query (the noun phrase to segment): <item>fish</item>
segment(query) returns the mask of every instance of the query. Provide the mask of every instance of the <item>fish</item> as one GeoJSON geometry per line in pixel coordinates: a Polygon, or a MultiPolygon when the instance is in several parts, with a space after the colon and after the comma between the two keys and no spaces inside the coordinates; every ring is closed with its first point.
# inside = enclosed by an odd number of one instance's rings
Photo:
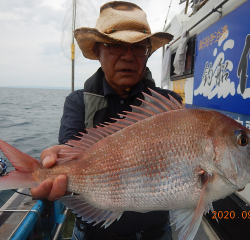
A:
{"type": "Polygon", "coordinates": [[[134,211],[143,213],[152,211],[169,210],[171,226],[175,224],[180,229],[179,240],[193,240],[198,229],[203,215],[213,209],[212,202],[225,197],[245,187],[250,181],[250,130],[231,118],[217,111],[198,109],[189,109],[169,95],[169,99],[150,89],[151,95],[144,93],[141,106],[132,106],[132,111],[121,114],[122,118],[112,123],[107,123],[88,129],[86,133],[82,133],[78,140],[71,140],[66,144],[72,147],[61,148],[56,164],[48,169],[44,168],[40,161],[18,150],[0,139],[0,148],[15,168],[15,170],[0,178],[0,190],[16,188],[30,188],[38,185],[47,178],[55,178],[62,173],[68,177],[68,185],[66,190],[80,195],[66,196],[58,199],[76,214],[89,223],[96,224],[103,222],[103,226],[107,227],[122,216],[124,211],[134,211]]]}

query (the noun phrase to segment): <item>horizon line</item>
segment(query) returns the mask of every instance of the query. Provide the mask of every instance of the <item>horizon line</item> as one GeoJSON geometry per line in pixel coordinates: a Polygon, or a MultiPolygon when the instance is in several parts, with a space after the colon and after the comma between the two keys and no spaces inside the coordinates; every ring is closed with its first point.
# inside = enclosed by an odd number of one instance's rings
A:
{"type": "MultiPolygon", "coordinates": [[[[38,89],[36,88],[43,89],[58,89],[71,90],[71,88],[69,87],[64,87],[48,86],[0,86],[0,88],[33,88],[38,89]]],[[[75,89],[75,90],[78,89],[83,89],[83,87],[76,86],[75,89]]]]}

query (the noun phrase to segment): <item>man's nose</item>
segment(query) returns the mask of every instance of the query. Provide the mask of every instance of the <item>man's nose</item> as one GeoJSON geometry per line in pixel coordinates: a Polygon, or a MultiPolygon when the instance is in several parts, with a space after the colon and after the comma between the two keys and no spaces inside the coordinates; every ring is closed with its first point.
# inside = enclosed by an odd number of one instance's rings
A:
{"type": "Polygon", "coordinates": [[[133,60],[135,56],[134,55],[133,51],[132,46],[126,46],[126,51],[120,56],[127,59],[132,59],[133,60]]]}

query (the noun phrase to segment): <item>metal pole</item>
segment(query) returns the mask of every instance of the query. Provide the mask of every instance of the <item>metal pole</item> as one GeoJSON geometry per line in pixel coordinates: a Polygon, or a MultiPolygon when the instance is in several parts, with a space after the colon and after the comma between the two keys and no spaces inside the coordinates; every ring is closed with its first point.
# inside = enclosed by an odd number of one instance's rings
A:
{"type": "Polygon", "coordinates": [[[188,7],[189,3],[189,0],[186,0],[185,15],[186,14],[187,14],[188,7]]]}
{"type": "Polygon", "coordinates": [[[213,13],[217,11],[218,11],[219,8],[223,8],[222,7],[225,3],[229,1],[230,0],[224,0],[216,6],[208,13],[194,25],[186,31],[189,32],[199,24],[203,21],[209,16],[213,13]]]}
{"type": "Polygon", "coordinates": [[[75,91],[74,90],[74,59],[72,59],[72,75],[71,88],[71,92],[75,91]]]}
{"type": "Polygon", "coordinates": [[[165,21],[163,29],[164,32],[165,30],[165,26],[167,22],[168,17],[170,10],[172,2],[172,0],[170,0],[169,8],[168,11],[165,21]]]}
{"type": "Polygon", "coordinates": [[[58,240],[60,235],[62,234],[63,227],[67,219],[68,213],[70,213],[70,210],[69,209],[65,209],[63,213],[64,214],[61,214],[58,224],[55,234],[53,238],[53,240],[58,240]]]}
{"type": "Polygon", "coordinates": [[[72,37],[71,52],[72,68],[72,73],[71,90],[73,93],[74,89],[74,69],[75,57],[75,53],[74,36],[75,25],[76,17],[76,0],[73,0],[72,5],[73,3],[73,7],[72,24],[72,37]]]}

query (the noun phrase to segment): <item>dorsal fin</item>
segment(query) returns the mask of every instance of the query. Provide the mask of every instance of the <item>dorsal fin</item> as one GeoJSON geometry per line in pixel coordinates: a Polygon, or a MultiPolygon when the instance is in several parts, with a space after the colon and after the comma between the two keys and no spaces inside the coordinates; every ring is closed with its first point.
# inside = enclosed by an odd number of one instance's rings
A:
{"type": "Polygon", "coordinates": [[[176,99],[169,95],[169,99],[156,92],[151,89],[149,89],[152,95],[151,96],[143,92],[144,100],[140,99],[142,103],[140,107],[136,106],[132,106],[132,112],[125,111],[126,115],[124,114],[118,114],[123,118],[119,119],[112,119],[117,121],[114,123],[109,123],[101,124],[95,128],[86,129],[87,133],[79,133],[83,136],[78,136],[79,140],[70,140],[65,144],[72,146],[72,149],[64,149],[60,150],[59,155],[58,162],[65,162],[71,160],[77,159],[80,154],[84,151],[89,148],[97,142],[118,131],[124,128],[137,122],[142,120],[164,112],[175,110],[185,109],[184,105],[179,103],[176,99]]]}

